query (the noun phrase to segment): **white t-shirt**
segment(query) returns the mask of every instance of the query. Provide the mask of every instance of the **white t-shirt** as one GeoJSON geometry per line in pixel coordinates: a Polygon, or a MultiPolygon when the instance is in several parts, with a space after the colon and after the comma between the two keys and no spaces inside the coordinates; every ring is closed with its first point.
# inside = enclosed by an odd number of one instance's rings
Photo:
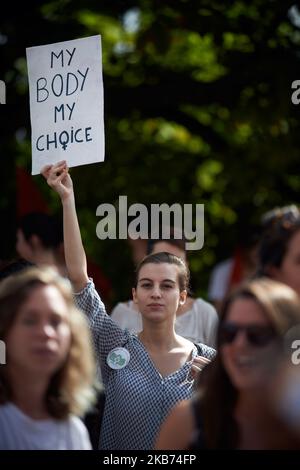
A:
{"type": "Polygon", "coordinates": [[[71,416],[67,419],[62,421],[53,419],[35,420],[26,415],[18,408],[10,402],[0,406],[0,450],[91,450],[91,445],[87,430],[85,426],[79,418],[75,416],[71,416]]]}
{"type": "MultiPolygon", "coordinates": [[[[193,303],[192,308],[189,310],[176,317],[175,326],[176,333],[186,338],[195,343],[203,343],[211,347],[215,347],[216,341],[216,333],[218,322],[218,316],[215,309],[212,305],[200,298],[197,298],[193,303]]],[[[111,313],[111,317],[122,329],[126,329],[133,333],[139,333],[142,329],[142,315],[133,308],[133,300],[126,303],[118,303],[111,313]]]]}
{"type": "Polygon", "coordinates": [[[231,273],[233,268],[233,259],[228,259],[221,262],[216,265],[212,272],[209,283],[208,292],[208,298],[212,301],[223,301],[227,293],[229,285],[231,273]]]}

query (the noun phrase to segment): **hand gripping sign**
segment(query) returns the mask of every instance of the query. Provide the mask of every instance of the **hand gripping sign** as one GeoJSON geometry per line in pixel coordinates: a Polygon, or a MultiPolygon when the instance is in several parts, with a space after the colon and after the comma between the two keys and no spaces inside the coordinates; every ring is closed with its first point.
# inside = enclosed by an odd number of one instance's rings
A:
{"type": "Polygon", "coordinates": [[[90,37],[42,46],[26,48],[29,80],[31,125],[32,129],[32,174],[38,174],[44,165],[54,163],[60,160],[66,160],[70,167],[97,162],[104,161],[103,87],[101,49],[101,37],[99,35],[90,37]]]}

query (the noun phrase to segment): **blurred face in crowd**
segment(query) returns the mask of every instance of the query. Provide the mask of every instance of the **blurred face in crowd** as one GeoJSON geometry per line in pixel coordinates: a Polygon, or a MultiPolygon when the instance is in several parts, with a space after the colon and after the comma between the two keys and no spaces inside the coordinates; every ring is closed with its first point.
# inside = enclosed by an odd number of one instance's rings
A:
{"type": "Polygon", "coordinates": [[[300,229],[292,236],[289,242],[286,253],[284,257],[281,265],[279,268],[275,267],[271,267],[270,273],[273,279],[286,284],[292,288],[300,295],[300,229]]]}
{"type": "Polygon", "coordinates": [[[253,299],[240,297],[233,301],[229,307],[226,319],[220,328],[220,352],[223,364],[232,383],[239,392],[256,390],[268,380],[268,374],[273,366],[275,358],[274,352],[276,347],[276,335],[268,319],[261,306],[253,299]]]}
{"type": "Polygon", "coordinates": [[[38,286],[33,289],[19,310],[15,320],[6,337],[7,354],[8,358],[7,362],[7,366],[17,373],[30,380],[35,374],[42,376],[51,377],[63,364],[68,354],[71,342],[71,333],[68,318],[69,314],[67,305],[62,295],[56,287],[52,285],[46,286],[38,286]]]}

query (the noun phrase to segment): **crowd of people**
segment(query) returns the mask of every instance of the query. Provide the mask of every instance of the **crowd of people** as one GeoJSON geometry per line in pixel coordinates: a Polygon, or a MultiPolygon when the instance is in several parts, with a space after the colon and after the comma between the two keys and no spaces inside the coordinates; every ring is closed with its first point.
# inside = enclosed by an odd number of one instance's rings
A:
{"type": "Polygon", "coordinates": [[[149,240],[148,253],[137,265],[131,300],[118,303],[110,316],[89,274],[77,216],[74,191],[67,165],[65,161],[44,167],[42,173],[48,184],[60,197],[63,214],[63,231],[52,231],[48,217],[38,226],[36,217],[27,217],[20,225],[17,236],[17,250],[24,260],[11,264],[2,270],[0,286],[0,339],[6,343],[7,363],[0,366],[0,449],[88,449],[115,450],[188,449],[281,449],[300,448],[300,427],[294,417],[300,415],[297,393],[300,380],[291,358],[295,337],[288,334],[300,324],[300,213],[296,205],[274,210],[264,216],[260,238],[251,245],[251,258],[244,256],[245,263],[239,283],[234,275],[236,263],[229,263],[227,278],[236,281],[227,283],[215,307],[201,298],[194,298],[189,287],[189,270],[183,240],[149,240]],[[56,249],[63,244],[63,258],[56,249]]]}

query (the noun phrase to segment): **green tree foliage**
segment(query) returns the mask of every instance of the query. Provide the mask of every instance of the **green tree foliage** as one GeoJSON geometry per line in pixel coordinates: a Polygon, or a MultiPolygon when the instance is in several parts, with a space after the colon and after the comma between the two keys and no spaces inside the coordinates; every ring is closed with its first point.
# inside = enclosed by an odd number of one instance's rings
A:
{"type": "MultiPolygon", "coordinates": [[[[95,235],[97,205],[103,202],[117,203],[118,195],[127,194],[129,203],[205,203],[205,248],[189,256],[197,293],[205,293],[209,272],[214,263],[229,255],[243,226],[258,222],[262,213],[276,205],[298,202],[300,180],[298,175],[299,111],[291,102],[291,83],[299,78],[300,12],[299,2],[274,0],[234,1],[230,2],[207,0],[151,0],[121,1],[67,0],[40,2],[31,0],[17,7],[17,13],[14,5],[0,21],[1,74],[8,87],[8,101],[18,110],[10,123],[5,123],[10,131],[25,128],[28,136],[10,144],[10,152],[16,154],[20,163],[26,166],[30,165],[28,89],[26,79],[25,47],[61,41],[96,34],[102,35],[105,104],[106,160],[104,164],[74,169],[72,174],[75,181],[80,219],[88,252],[100,262],[105,272],[112,278],[116,299],[129,296],[130,274],[130,251],[125,242],[115,241],[100,242],[95,235]]],[[[40,181],[42,189],[57,211],[57,202],[40,181]]]]}

